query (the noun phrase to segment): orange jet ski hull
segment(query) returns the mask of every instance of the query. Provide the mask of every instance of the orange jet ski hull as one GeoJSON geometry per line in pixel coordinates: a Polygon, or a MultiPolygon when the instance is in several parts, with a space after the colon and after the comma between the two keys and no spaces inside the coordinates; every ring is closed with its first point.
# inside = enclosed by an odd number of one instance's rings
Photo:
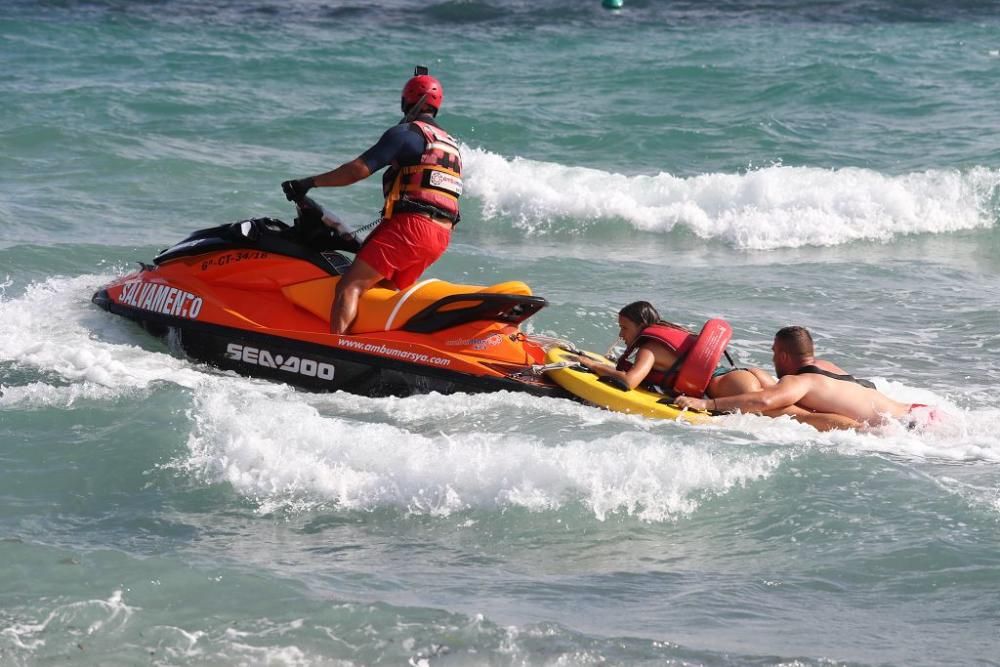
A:
{"type": "Polygon", "coordinates": [[[374,287],[359,302],[359,315],[348,335],[330,334],[329,315],[337,282],[350,265],[335,235],[313,227],[311,236],[303,231],[302,219],[311,213],[301,205],[295,227],[270,218],[247,220],[197,232],[184,241],[160,253],[152,264],[112,282],[94,294],[93,301],[104,309],[137,322],[156,335],[168,335],[191,357],[244,375],[271,378],[319,391],[343,390],[368,395],[404,395],[437,391],[442,393],[511,390],[551,396],[567,396],[559,386],[530,369],[544,363],[548,342],[525,334],[519,324],[547,304],[518,281],[491,286],[458,285],[430,278],[402,291],[374,287]]]}

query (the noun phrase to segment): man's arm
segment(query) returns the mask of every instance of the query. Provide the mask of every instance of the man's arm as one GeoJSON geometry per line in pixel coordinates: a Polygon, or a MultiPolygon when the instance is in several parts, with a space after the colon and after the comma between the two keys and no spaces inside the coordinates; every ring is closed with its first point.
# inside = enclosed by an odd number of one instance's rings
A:
{"type": "Polygon", "coordinates": [[[372,173],[363,159],[359,157],[351,161],[343,164],[333,170],[313,177],[314,185],[321,187],[340,187],[350,185],[366,178],[372,173]]]}
{"type": "Polygon", "coordinates": [[[425,148],[426,144],[422,134],[413,130],[410,125],[397,125],[384,132],[378,142],[354,160],[344,164],[331,171],[314,177],[315,186],[330,187],[347,186],[363,179],[400,159],[418,162],[425,148]]]}
{"type": "Polygon", "coordinates": [[[308,191],[314,187],[341,187],[350,185],[366,178],[396,160],[406,158],[417,161],[424,150],[425,142],[421,134],[409,130],[408,126],[398,125],[386,131],[376,144],[363,153],[357,158],[323,174],[296,180],[286,181],[282,186],[290,200],[296,200],[306,195],[308,191]]]}
{"type": "Polygon", "coordinates": [[[624,383],[631,389],[637,387],[651,370],[655,362],[655,356],[650,350],[641,348],[636,354],[634,365],[627,371],[621,371],[608,364],[592,360],[582,356],[578,357],[579,363],[601,377],[613,377],[624,383]]]}
{"type": "Polygon", "coordinates": [[[760,413],[782,409],[793,405],[803,398],[808,392],[808,385],[803,379],[796,376],[786,376],[772,386],[759,391],[714,399],[703,399],[684,396],[677,397],[676,404],[682,408],[701,409],[712,409],[718,411],[730,411],[738,409],[745,412],[760,413]]]}
{"type": "Polygon", "coordinates": [[[319,175],[283,182],[282,187],[288,200],[297,202],[307,195],[308,191],[317,186],[344,186],[352,184],[369,176],[371,172],[365,162],[360,157],[350,162],[345,163],[333,170],[319,175]]]}

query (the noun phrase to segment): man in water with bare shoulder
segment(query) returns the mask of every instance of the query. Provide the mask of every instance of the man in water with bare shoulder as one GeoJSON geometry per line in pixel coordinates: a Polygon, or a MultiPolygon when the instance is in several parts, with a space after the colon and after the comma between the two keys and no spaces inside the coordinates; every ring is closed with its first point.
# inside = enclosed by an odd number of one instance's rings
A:
{"type": "Polygon", "coordinates": [[[683,396],[675,401],[680,407],[769,414],[795,404],[812,411],[844,415],[866,426],[880,426],[887,419],[898,419],[909,426],[918,425],[936,419],[936,410],[920,404],[907,404],[896,401],[877,391],[872,383],[855,378],[830,362],[816,359],[811,335],[804,327],[790,326],[779,330],[775,336],[772,347],[775,370],[779,378],[778,382],[759,391],[712,399],[705,399],[683,396]]]}

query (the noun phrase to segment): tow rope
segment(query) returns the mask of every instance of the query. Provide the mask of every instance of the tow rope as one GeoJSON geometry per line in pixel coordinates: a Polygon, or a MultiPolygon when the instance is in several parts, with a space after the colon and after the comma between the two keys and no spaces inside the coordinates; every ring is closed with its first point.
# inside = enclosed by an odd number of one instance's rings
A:
{"type": "Polygon", "coordinates": [[[562,361],[546,364],[534,364],[523,370],[512,374],[518,376],[541,376],[546,372],[580,365],[576,362],[572,361],[562,361]]]}

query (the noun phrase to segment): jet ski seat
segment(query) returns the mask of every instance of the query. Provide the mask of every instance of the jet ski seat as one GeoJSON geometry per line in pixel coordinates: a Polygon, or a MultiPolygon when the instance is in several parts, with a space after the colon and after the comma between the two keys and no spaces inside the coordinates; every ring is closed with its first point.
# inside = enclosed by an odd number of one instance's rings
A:
{"type": "MultiPolygon", "coordinates": [[[[489,286],[462,285],[431,278],[420,281],[405,290],[395,290],[377,287],[368,290],[362,297],[358,307],[358,314],[349,333],[357,334],[404,329],[424,333],[479,319],[497,319],[514,323],[525,319],[546,304],[545,300],[532,295],[530,287],[522,281],[510,281],[489,286]]],[[[337,278],[330,277],[301,282],[283,287],[282,292],[289,300],[329,324],[337,278]]]]}

